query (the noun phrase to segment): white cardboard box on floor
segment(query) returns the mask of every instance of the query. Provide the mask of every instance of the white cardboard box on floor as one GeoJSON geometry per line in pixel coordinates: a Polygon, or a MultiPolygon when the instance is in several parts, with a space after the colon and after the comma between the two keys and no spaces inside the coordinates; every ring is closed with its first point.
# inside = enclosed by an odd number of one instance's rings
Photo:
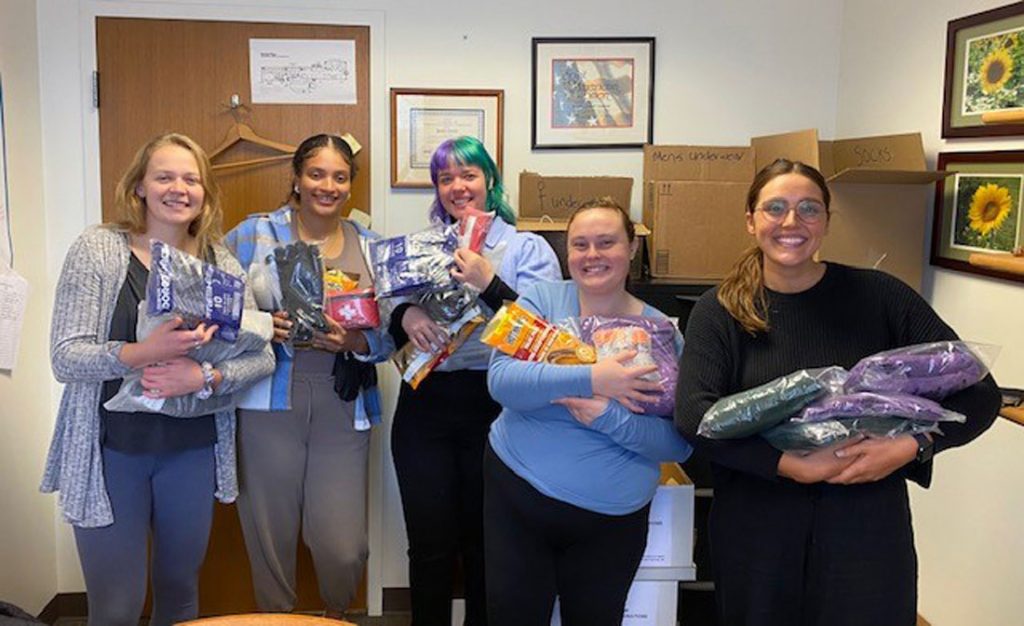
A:
{"type": "MultiPolygon", "coordinates": [[[[676,622],[678,595],[678,581],[643,581],[637,580],[631,585],[627,598],[622,622],[622,626],[675,626],[676,622]]],[[[561,626],[560,609],[558,600],[556,598],[551,624],[555,626],[561,626]]]]}
{"type": "MultiPolygon", "coordinates": [[[[694,506],[694,485],[658,486],[651,504],[647,546],[627,599],[622,626],[676,626],[679,581],[695,580],[696,570],[692,557],[694,506]]],[[[556,599],[551,626],[561,626],[559,605],[556,599]]]]}

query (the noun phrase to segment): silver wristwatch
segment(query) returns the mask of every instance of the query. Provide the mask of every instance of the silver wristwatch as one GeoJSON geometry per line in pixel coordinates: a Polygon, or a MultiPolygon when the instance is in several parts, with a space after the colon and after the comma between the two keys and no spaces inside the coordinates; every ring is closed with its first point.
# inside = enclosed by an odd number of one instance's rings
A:
{"type": "Polygon", "coordinates": [[[204,386],[199,390],[195,392],[195,396],[201,400],[205,400],[211,397],[213,393],[214,373],[213,365],[209,361],[204,361],[200,364],[204,382],[204,386]]]}

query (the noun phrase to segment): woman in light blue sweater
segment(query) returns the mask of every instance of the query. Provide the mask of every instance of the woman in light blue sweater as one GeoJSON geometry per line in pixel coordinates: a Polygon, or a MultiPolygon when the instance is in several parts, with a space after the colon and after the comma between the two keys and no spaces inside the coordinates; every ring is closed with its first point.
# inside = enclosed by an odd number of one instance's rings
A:
{"type": "MultiPolygon", "coordinates": [[[[516,360],[495,350],[488,374],[489,392],[504,408],[491,429],[485,460],[485,532],[488,614],[490,626],[548,624],[556,595],[560,600],[562,622],[565,626],[620,624],[627,594],[646,545],[649,505],[657,486],[660,461],[685,461],[692,449],[675,431],[671,419],[640,414],[636,405],[658,390],[658,384],[644,379],[656,366],[626,366],[633,354],[627,353],[586,366],[557,365],[516,360]]],[[[570,317],[666,316],[624,291],[630,260],[639,246],[627,213],[608,199],[585,204],[573,214],[568,223],[568,265],[573,281],[532,285],[517,301],[556,325],[570,317]]],[[[682,338],[676,333],[676,349],[682,351],[682,338]]]]}

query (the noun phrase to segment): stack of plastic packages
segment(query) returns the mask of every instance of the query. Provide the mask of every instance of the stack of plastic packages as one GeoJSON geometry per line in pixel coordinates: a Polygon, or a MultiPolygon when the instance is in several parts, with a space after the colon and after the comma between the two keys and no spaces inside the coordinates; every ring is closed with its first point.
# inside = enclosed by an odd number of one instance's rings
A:
{"type": "Polygon", "coordinates": [[[581,338],[595,347],[598,360],[616,356],[627,351],[633,351],[637,354],[629,361],[622,364],[628,367],[647,366],[656,366],[657,370],[645,376],[646,380],[659,383],[661,391],[651,394],[649,399],[637,403],[646,415],[671,416],[674,410],[676,382],[678,375],[678,363],[675,347],[676,328],[669,320],[638,316],[609,317],[587,316],[580,319],[581,338]]]}
{"type": "MultiPolygon", "coordinates": [[[[160,325],[176,317],[184,319],[183,327],[193,328],[202,323],[218,326],[212,340],[191,350],[187,356],[198,362],[206,361],[216,364],[264,347],[273,336],[273,325],[269,314],[251,310],[244,313],[244,280],[162,242],[153,241],[151,245],[152,262],[146,289],[146,299],[140,303],[136,329],[136,340],[142,342],[160,325]]],[[[162,399],[146,397],[141,382],[142,370],[132,370],[124,378],[118,393],[103,405],[107,410],[127,412],[157,412],[176,417],[195,417],[231,408],[234,400],[231,395],[216,395],[201,400],[193,394],[162,399]]]]}
{"type": "Polygon", "coordinates": [[[496,312],[485,328],[481,337],[481,341],[516,359],[530,361],[567,365],[589,364],[597,361],[597,354],[594,348],[580,339],[571,331],[548,322],[541,317],[513,302],[508,302],[496,312]]]}
{"type": "Polygon", "coordinates": [[[945,341],[915,345],[882,352],[862,359],[848,372],[838,366],[815,371],[801,370],[746,391],[719,399],[705,414],[698,429],[698,435],[714,439],[739,438],[759,434],[775,447],[783,451],[807,452],[855,437],[895,437],[903,434],[940,433],[940,422],[965,422],[966,416],[943,408],[938,401],[975,384],[987,375],[995,354],[993,347],[957,341],[945,341]]]}
{"type": "MultiPolygon", "coordinates": [[[[469,285],[456,282],[450,274],[455,265],[454,254],[457,249],[464,248],[479,254],[483,253],[485,239],[494,218],[493,214],[470,210],[459,222],[448,225],[437,225],[408,235],[371,242],[370,251],[377,292],[380,297],[399,297],[417,304],[445,331],[448,340],[444,345],[428,351],[421,350],[410,342],[396,350],[393,360],[406,382],[414,389],[463,344],[484,320],[478,301],[479,292],[469,285]]],[[[500,256],[490,255],[489,260],[495,268],[500,262],[500,256]]]]}

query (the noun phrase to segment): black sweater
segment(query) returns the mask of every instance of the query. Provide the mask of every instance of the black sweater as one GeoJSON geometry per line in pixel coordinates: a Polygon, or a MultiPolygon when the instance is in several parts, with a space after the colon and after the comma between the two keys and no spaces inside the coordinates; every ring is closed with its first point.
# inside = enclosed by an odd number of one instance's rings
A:
{"type": "MultiPolygon", "coordinates": [[[[735,440],[711,440],[695,435],[703,414],[718,398],[743,391],[803,368],[814,368],[837,365],[850,369],[861,358],[880,351],[925,342],[958,339],[955,333],[916,292],[894,277],[879,271],[858,269],[829,262],[824,277],[810,289],[793,295],[767,291],[769,332],[752,336],[717,302],[717,288],[706,292],[696,305],[688,321],[678,383],[675,421],[680,433],[709,457],[719,471],[739,471],[775,481],[781,453],[758,436],[735,440]]],[[[965,444],[978,436],[994,422],[1000,406],[1000,393],[991,375],[983,381],[946,399],[941,405],[968,416],[965,424],[944,423],[935,443],[935,452],[965,444]]],[[[927,487],[930,482],[931,462],[923,467],[913,462],[905,468],[905,475],[927,487]]]]}

